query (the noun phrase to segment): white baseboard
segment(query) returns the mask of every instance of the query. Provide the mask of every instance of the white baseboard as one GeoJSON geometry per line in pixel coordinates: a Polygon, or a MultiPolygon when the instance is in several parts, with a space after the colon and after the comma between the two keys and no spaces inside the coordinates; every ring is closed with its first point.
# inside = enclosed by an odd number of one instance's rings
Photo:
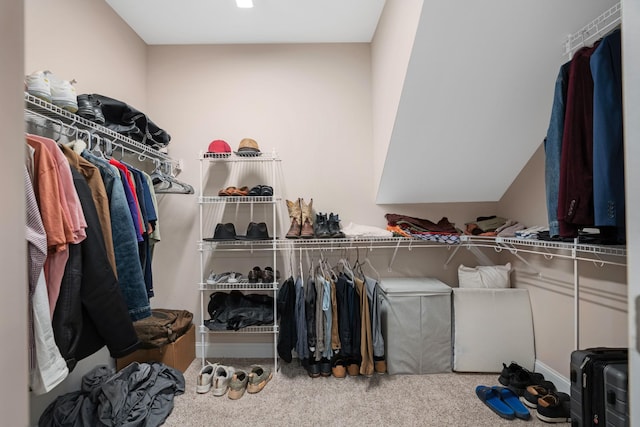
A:
{"type": "Polygon", "coordinates": [[[196,357],[201,358],[204,352],[206,358],[274,358],[274,347],[273,343],[224,343],[224,345],[212,345],[205,343],[204,348],[201,342],[196,342],[196,357]]]}
{"type": "Polygon", "coordinates": [[[557,390],[568,394],[570,393],[570,381],[559,373],[553,369],[541,362],[536,359],[534,371],[543,374],[546,380],[552,381],[556,387],[557,390]]]}

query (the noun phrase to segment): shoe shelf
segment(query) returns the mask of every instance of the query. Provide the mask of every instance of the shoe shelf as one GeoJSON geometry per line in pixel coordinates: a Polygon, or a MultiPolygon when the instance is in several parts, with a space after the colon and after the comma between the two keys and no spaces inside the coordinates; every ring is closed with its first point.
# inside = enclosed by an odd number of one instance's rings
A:
{"type": "MultiPolygon", "coordinates": [[[[215,339],[208,337],[213,334],[272,334],[273,338],[274,371],[277,370],[278,361],[277,344],[278,334],[277,293],[279,286],[278,281],[267,283],[250,283],[247,277],[234,282],[207,283],[207,275],[211,272],[204,269],[222,267],[219,263],[223,262],[222,257],[216,257],[215,251],[235,251],[234,258],[246,258],[248,270],[254,263],[251,254],[255,251],[270,251],[265,258],[271,258],[270,265],[277,272],[277,236],[279,232],[278,216],[281,198],[277,196],[220,196],[208,195],[205,187],[211,171],[220,166],[226,168],[226,180],[235,179],[241,181],[243,177],[249,176],[279,190],[282,185],[274,185],[281,175],[276,170],[281,165],[280,160],[275,153],[262,153],[258,156],[240,156],[233,153],[222,154],[201,152],[199,156],[200,170],[200,187],[197,199],[199,205],[200,237],[197,246],[200,256],[200,308],[201,356],[203,367],[208,356],[207,350],[216,346],[215,339]],[[273,297],[273,324],[247,327],[239,330],[211,330],[206,326],[205,317],[209,317],[207,302],[211,293],[216,291],[262,292],[273,297]],[[247,240],[207,241],[210,225],[205,226],[204,222],[215,224],[223,222],[226,207],[234,208],[237,215],[240,209],[247,212],[252,221],[258,222],[265,220],[269,225],[269,240],[247,240]],[[254,218],[254,206],[263,205],[255,211],[260,220],[254,218]]],[[[218,188],[226,188],[223,184],[218,188]]]]}
{"type": "Polygon", "coordinates": [[[235,330],[212,330],[208,328],[205,325],[201,325],[199,331],[200,333],[205,334],[278,334],[278,325],[273,325],[251,326],[235,330]]]}
{"type": "Polygon", "coordinates": [[[277,249],[277,245],[274,249],[274,242],[271,240],[244,240],[222,241],[202,241],[198,243],[199,251],[214,251],[218,250],[227,252],[232,251],[242,251],[246,252],[259,251],[270,251],[277,249]]]}
{"type": "Polygon", "coordinates": [[[254,204],[267,204],[276,202],[281,200],[281,198],[272,196],[198,196],[198,203],[203,204],[222,204],[231,203],[254,204]]]}
{"type": "Polygon", "coordinates": [[[215,153],[201,152],[200,155],[199,160],[206,160],[212,162],[241,162],[245,163],[274,162],[280,162],[281,160],[275,151],[271,153],[262,153],[257,156],[241,156],[234,153],[230,153],[226,154],[222,153],[215,153]]]}
{"type": "Polygon", "coordinates": [[[218,283],[212,284],[204,282],[200,284],[200,289],[206,291],[228,291],[232,290],[249,291],[278,290],[278,282],[266,283],[250,283],[247,279],[243,279],[235,283],[218,283]]]}

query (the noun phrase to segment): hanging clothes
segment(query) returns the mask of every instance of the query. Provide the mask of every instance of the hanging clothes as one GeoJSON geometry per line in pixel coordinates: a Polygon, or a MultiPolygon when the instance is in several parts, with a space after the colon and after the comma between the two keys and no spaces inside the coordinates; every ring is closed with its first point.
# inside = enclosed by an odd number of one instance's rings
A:
{"type": "Polygon", "coordinates": [[[151,316],[151,311],[142,268],[139,259],[138,242],[131,212],[125,194],[124,186],[119,171],[112,166],[104,159],[99,158],[84,149],[81,156],[97,167],[101,174],[109,200],[110,213],[118,280],[124,297],[127,303],[129,313],[133,321],[139,320],[151,316]]]}
{"type": "Polygon", "coordinates": [[[114,273],[117,278],[117,272],[113,242],[108,198],[104,184],[98,168],[82,157],[68,146],[62,145],[60,147],[71,167],[79,171],[84,177],[91,190],[93,201],[97,211],[106,251],[108,259],[114,273]]]}
{"type": "Polygon", "coordinates": [[[365,275],[365,282],[370,311],[371,323],[373,353],[374,359],[383,359],[385,355],[384,344],[384,338],[382,333],[380,304],[378,294],[378,281],[365,275]]]}
{"type": "Polygon", "coordinates": [[[593,165],[594,225],[600,228],[601,234],[608,232],[610,243],[625,243],[625,195],[622,96],[621,31],[617,29],[602,39],[590,58],[590,68],[594,82],[593,93],[593,165]]]}
{"type": "Polygon", "coordinates": [[[94,353],[106,344],[112,357],[119,358],[136,350],[140,344],[131,320],[117,280],[109,263],[97,212],[89,186],[81,173],[75,169],[71,169],[77,193],[88,223],[87,236],[79,245],[70,245],[70,256],[66,267],[61,294],[65,296],[57,306],[54,314],[53,323],[56,342],[71,371],[78,361],[94,353]]]}
{"type": "Polygon", "coordinates": [[[295,349],[297,336],[295,312],[296,300],[296,291],[293,277],[289,277],[282,285],[278,291],[277,296],[277,310],[279,317],[279,330],[277,348],[278,354],[285,362],[290,363],[292,360],[292,350],[295,349]]]}
{"type": "Polygon", "coordinates": [[[360,359],[360,375],[371,376],[374,372],[373,353],[371,327],[371,321],[368,298],[364,282],[361,278],[357,277],[354,280],[356,291],[359,300],[360,312],[360,359]]]}
{"type": "Polygon", "coordinates": [[[60,353],[55,341],[50,318],[50,311],[44,274],[44,265],[47,254],[47,237],[38,206],[29,169],[36,172],[36,168],[30,165],[24,167],[24,183],[26,214],[26,236],[28,252],[29,310],[29,387],[35,394],[43,394],[49,392],[66,378],[69,372],[65,362],[60,353]]]}
{"type": "Polygon", "coordinates": [[[546,136],[544,140],[545,160],[545,184],[549,230],[549,236],[554,237],[560,235],[560,231],[558,217],[558,200],[562,146],[562,141],[564,129],[566,106],[567,90],[569,75],[570,61],[561,66],[560,70],[556,79],[553,102],[550,121],[546,136]]]}
{"type": "Polygon", "coordinates": [[[563,137],[560,170],[560,180],[558,202],[558,218],[561,237],[577,237],[579,227],[584,226],[592,226],[594,222],[593,213],[593,82],[590,66],[590,59],[597,46],[597,42],[593,47],[584,47],[577,51],[571,62],[569,73],[569,80],[563,137]]]}
{"type": "Polygon", "coordinates": [[[296,351],[300,360],[304,360],[309,358],[309,351],[305,305],[305,294],[303,278],[299,275],[295,283],[295,294],[296,298],[295,313],[296,330],[297,334],[296,347],[296,351]]]}
{"type": "Polygon", "coordinates": [[[34,190],[47,237],[48,255],[44,265],[50,311],[50,316],[52,317],[59,292],[64,268],[68,258],[67,244],[73,243],[75,239],[68,206],[63,203],[64,197],[64,190],[61,185],[59,172],[56,161],[43,142],[31,135],[27,135],[27,144],[34,149],[34,173],[33,178],[34,190]]]}
{"type": "Polygon", "coordinates": [[[331,326],[331,347],[334,353],[336,354],[341,350],[341,346],[339,334],[339,326],[338,307],[337,300],[336,287],[334,277],[331,277],[329,283],[330,281],[331,306],[332,310],[332,318],[333,320],[331,326]]]}

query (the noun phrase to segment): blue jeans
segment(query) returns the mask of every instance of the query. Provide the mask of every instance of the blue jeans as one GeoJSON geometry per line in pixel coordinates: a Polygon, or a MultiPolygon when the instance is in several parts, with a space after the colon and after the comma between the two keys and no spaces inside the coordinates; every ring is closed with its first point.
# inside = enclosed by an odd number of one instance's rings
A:
{"type": "Polygon", "coordinates": [[[558,208],[558,197],[559,189],[560,169],[566,100],[569,69],[570,61],[561,66],[555,85],[555,89],[550,122],[544,143],[545,153],[545,178],[549,232],[550,236],[559,236],[558,208]]]}

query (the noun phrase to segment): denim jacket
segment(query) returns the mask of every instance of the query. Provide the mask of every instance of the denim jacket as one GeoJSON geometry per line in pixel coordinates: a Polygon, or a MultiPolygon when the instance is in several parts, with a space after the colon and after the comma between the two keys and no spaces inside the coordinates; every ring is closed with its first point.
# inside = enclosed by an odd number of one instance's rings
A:
{"type": "Polygon", "coordinates": [[[118,278],[123,295],[127,303],[129,313],[133,321],[151,316],[151,310],[144,280],[143,272],[138,253],[138,243],[131,214],[129,210],[124,190],[119,173],[115,172],[106,161],[95,156],[85,150],[81,155],[99,168],[102,176],[110,203],[112,231],[118,278]]]}

